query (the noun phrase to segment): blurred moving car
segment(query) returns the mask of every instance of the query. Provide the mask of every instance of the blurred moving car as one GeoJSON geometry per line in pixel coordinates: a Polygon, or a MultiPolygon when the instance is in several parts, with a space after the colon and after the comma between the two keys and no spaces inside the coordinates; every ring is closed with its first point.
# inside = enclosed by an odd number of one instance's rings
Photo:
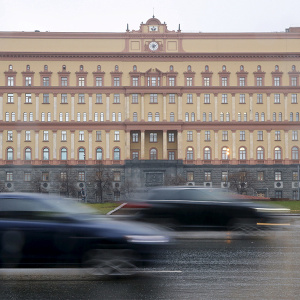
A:
{"type": "Polygon", "coordinates": [[[145,196],[145,200],[130,203],[126,206],[137,209],[137,213],[133,216],[136,220],[140,220],[157,223],[175,229],[215,229],[237,230],[268,229],[280,226],[290,225],[286,222],[282,222],[281,215],[287,213],[291,210],[275,206],[264,203],[258,203],[243,199],[239,199],[239,195],[229,193],[223,189],[194,187],[184,186],[186,187],[167,187],[151,189],[145,196]]]}
{"type": "Polygon", "coordinates": [[[154,226],[138,223],[113,220],[108,217],[99,215],[95,210],[74,200],[63,199],[58,197],[41,194],[0,193],[0,267],[62,267],[83,266],[88,268],[95,275],[127,275],[135,273],[140,266],[146,266],[161,245],[168,243],[169,239],[163,232],[154,226]]]}

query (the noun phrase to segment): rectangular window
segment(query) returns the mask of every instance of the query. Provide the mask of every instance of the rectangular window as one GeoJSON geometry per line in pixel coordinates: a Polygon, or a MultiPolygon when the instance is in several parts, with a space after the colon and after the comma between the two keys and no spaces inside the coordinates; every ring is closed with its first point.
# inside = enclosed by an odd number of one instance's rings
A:
{"type": "Polygon", "coordinates": [[[261,94],[257,94],[257,102],[258,104],[262,104],[263,102],[263,95],[261,94]]]}
{"type": "Polygon", "coordinates": [[[228,172],[226,171],[222,171],[221,176],[221,181],[223,182],[227,182],[228,180],[228,172]]]}
{"type": "Polygon", "coordinates": [[[10,103],[14,103],[14,94],[13,93],[9,93],[7,96],[7,102],[10,103]]]}
{"type": "Polygon", "coordinates": [[[193,78],[191,77],[187,77],[187,86],[193,86],[193,78]]]}
{"type": "Polygon", "coordinates": [[[25,96],[25,103],[32,103],[31,98],[31,93],[26,93],[25,96]]]}
{"type": "Polygon", "coordinates": [[[175,103],[175,94],[169,94],[169,103],[175,103]]]}
{"type": "Polygon", "coordinates": [[[168,160],[175,160],[175,152],[173,151],[169,151],[168,154],[168,160]]]}
{"type": "Polygon", "coordinates": [[[60,178],[62,181],[66,181],[67,179],[67,172],[63,171],[64,172],[60,172],[60,178]]]}
{"type": "Polygon", "coordinates": [[[120,86],[120,77],[114,77],[114,86],[120,86]]]}
{"type": "Polygon", "coordinates": [[[297,94],[292,94],[291,103],[293,104],[297,103],[297,94]]]}
{"type": "Polygon", "coordinates": [[[245,86],[245,77],[240,77],[239,80],[239,86],[245,86]]]}
{"type": "Polygon", "coordinates": [[[49,131],[43,131],[43,141],[48,141],[49,139],[49,131]]]}
{"type": "Polygon", "coordinates": [[[275,191],[275,198],[281,199],[282,197],[282,191],[275,191]]]}
{"type": "Polygon", "coordinates": [[[211,139],[210,131],[205,131],[205,141],[210,141],[211,139]]]}
{"type": "Polygon", "coordinates": [[[157,103],[157,94],[150,94],[150,103],[157,103]]]}
{"type": "Polygon", "coordinates": [[[13,141],[13,131],[7,131],[7,141],[13,141]]]}
{"type": "Polygon", "coordinates": [[[280,103],[280,94],[275,94],[274,97],[274,103],[280,103]]]}
{"type": "Polygon", "coordinates": [[[8,86],[14,86],[14,77],[8,77],[8,86]]]}
{"type": "Polygon", "coordinates": [[[114,102],[112,103],[120,103],[120,94],[114,94],[114,102]]]}
{"type": "Polygon", "coordinates": [[[209,77],[205,77],[204,80],[204,86],[210,86],[210,78],[209,77]]]}
{"type": "Polygon", "coordinates": [[[67,94],[61,94],[61,103],[67,103],[67,94]]]}
{"type": "Polygon", "coordinates": [[[31,139],[31,132],[29,131],[25,131],[25,141],[30,141],[31,139]]]}
{"type": "Polygon", "coordinates": [[[293,171],[292,174],[292,180],[294,181],[298,181],[298,172],[297,171],[293,171]]]}
{"type": "Polygon", "coordinates": [[[119,131],[115,131],[114,134],[114,141],[120,141],[120,132],[119,131]]]}
{"type": "Polygon", "coordinates": [[[132,94],[132,103],[133,103],[137,104],[138,102],[138,94],[132,94]]]}
{"type": "Polygon", "coordinates": [[[50,81],[49,77],[43,77],[43,86],[49,86],[50,85],[50,81]]]}
{"type": "Polygon", "coordinates": [[[204,102],[205,104],[209,104],[210,102],[210,94],[205,94],[204,97],[204,102]]]}
{"type": "Polygon", "coordinates": [[[121,174],[118,170],[117,172],[114,172],[113,175],[113,180],[116,181],[121,181],[121,174]]]}
{"type": "Polygon", "coordinates": [[[96,140],[97,142],[101,142],[102,139],[101,135],[101,131],[96,131],[96,140]]]}
{"type": "Polygon", "coordinates": [[[132,159],[139,159],[139,152],[137,151],[133,151],[132,154],[132,159]]]}
{"type": "Polygon", "coordinates": [[[85,86],[85,77],[79,77],[78,80],[78,85],[81,86],[85,86]]]}
{"type": "Polygon", "coordinates": [[[96,103],[102,103],[102,94],[96,94],[96,103]]]}
{"type": "Polygon", "coordinates": [[[227,80],[228,82],[227,77],[222,77],[221,82],[222,87],[223,86],[227,86],[227,80]]]}
{"type": "Polygon", "coordinates": [[[42,172],[42,181],[49,181],[49,172],[42,172]]]}
{"type": "Polygon", "coordinates": [[[78,174],[78,181],[85,181],[85,172],[83,171],[79,171],[78,174]]]}
{"type": "Polygon", "coordinates": [[[67,141],[67,132],[66,131],[62,131],[61,134],[61,141],[67,141]]]}
{"type": "Polygon", "coordinates": [[[244,104],[245,102],[245,94],[240,94],[240,99],[239,103],[240,103],[244,104]]]}
{"type": "Polygon", "coordinates": [[[150,133],[150,141],[151,143],[156,142],[157,142],[157,133],[150,133]]]}
{"type": "Polygon", "coordinates": [[[189,104],[193,103],[193,95],[191,94],[187,94],[187,103],[189,104]]]}
{"type": "Polygon", "coordinates": [[[169,86],[175,86],[175,77],[169,77],[169,86]]]}
{"type": "Polygon", "coordinates": [[[175,142],[175,133],[168,133],[168,142],[172,143],[175,142]]]}
{"type": "Polygon", "coordinates": [[[193,132],[191,131],[187,131],[187,141],[193,141],[193,132]]]}
{"type": "Polygon", "coordinates": [[[187,172],[187,181],[190,181],[188,182],[193,181],[194,181],[194,172],[187,172]]]}
{"type": "Polygon", "coordinates": [[[30,77],[25,77],[25,86],[31,86],[31,82],[32,78],[30,77]]]}
{"type": "Polygon", "coordinates": [[[256,80],[256,85],[258,86],[262,86],[262,77],[257,77],[256,80]]]}
{"type": "Polygon", "coordinates": [[[297,77],[291,77],[291,85],[293,86],[297,86],[297,77]]]}
{"type": "Polygon", "coordinates": [[[260,181],[264,181],[264,172],[262,171],[258,171],[257,174],[257,180],[260,181]]]}
{"type": "Polygon", "coordinates": [[[85,103],[85,95],[83,94],[79,94],[78,97],[78,103],[85,103]]]}
{"type": "Polygon", "coordinates": [[[245,131],[240,131],[240,141],[245,141],[245,131]]]}
{"type": "Polygon", "coordinates": [[[280,86],[280,77],[274,77],[274,86],[280,86]]]}
{"type": "Polygon", "coordinates": [[[138,79],[140,78],[136,77],[133,77],[132,80],[132,85],[134,86],[138,86],[139,84],[139,80],[138,79]]]}
{"type": "Polygon", "coordinates": [[[68,86],[68,78],[66,77],[61,77],[61,86],[68,86]]]}
{"type": "Polygon", "coordinates": [[[222,131],[222,140],[224,141],[228,141],[228,131],[222,131]]]}
{"type": "Polygon", "coordinates": [[[210,171],[206,171],[204,174],[204,181],[207,182],[211,181],[211,172],[210,171]]]}
{"type": "Polygon", "coordinates": [[[275,131],[275,141],[280,141],[281,139],[281,132],[279,131],[275,131]]]}
{"type": "Polygon", "coordinates": [[[263,139],[263,131],[258,131],[257,134],[257,139],[258,141],[262,141],[263,139]]]}
{"type": "Polygon", "coordinates": [[[137,137],[139,137],[138,133],[132,133],[132,142],[134,143],[138,143],[139,142],[139,138],[137,137]]]}
{"type": "Polygon", "coordinates": [[[30,182],[31,180],[31,173],[29,172],[24,172],[24,181],[26,182],[30,182]]]}
{"type": "Polygon", "coordinates": [[[6,172],[6,181],[13,181],[13,172],[6,172]]]}
{"type": "Polygon", "coordinates": [[[223,104],[227,104],[228,103],[227,98],[227,94],[222,94],[222,102],[223,104]]]}
{"type": "Polygon", "coordinates": [[[79,141],[84,141],[84,131],[79,131],[79,141]]]}
{"type": "Polygon", "coordinates": [[[275,179],[274,177],[275,181],[281,181],[282,177],[282,175],[281,171],[276,171],[274,175],[275,175],[275,179]]]}
{"type": "Polygon", "coordinates": [[[292,140],[294,141],[298,141],[298,131],[297,130],[293,130],[292,133],[292,140]]]}
{"type": "Polygon", "coordinates": [[[102,86],[102,77],[96,77],[96,86],[102,86]]]}
{"type": "Polygon", "coordinates": [[[49,94],[43,94],[43,103],[49,103],[49,94]]]}

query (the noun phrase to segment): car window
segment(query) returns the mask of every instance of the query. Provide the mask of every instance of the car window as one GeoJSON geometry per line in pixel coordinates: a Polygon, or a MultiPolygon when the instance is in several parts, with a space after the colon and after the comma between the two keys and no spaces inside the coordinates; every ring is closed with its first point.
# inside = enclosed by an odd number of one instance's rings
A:
{"type": "Polygon", "coordinates": [[[0,201],[0,212],[15,211],[23,212],[28,211],[26,212],[33,211],[47,211],[49,210],[49,206],[42,202],[38,201],[35,200],[37,199],[21,198],[1,198],[0,201]]]}

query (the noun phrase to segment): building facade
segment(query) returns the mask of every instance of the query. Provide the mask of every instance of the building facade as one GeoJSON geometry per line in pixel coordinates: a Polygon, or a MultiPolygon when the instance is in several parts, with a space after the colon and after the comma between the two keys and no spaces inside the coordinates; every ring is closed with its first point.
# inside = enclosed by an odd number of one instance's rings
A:
{"type": "Polygon", "coordinates": [[[127,180],[135,181],[139,187],[164,184],[167,178],[179,176],[189,184],[222,187],[227,186],[229,173],[248,172],[249,193],[272,197],[297,199],[299,186],[300,82],[300,28],[291,28],[281,33],[186,33],[168,30],[167,25],[154,17],[141,24],[138,30],[127,30],[123,33],[0,32],[0,180],[3,189],[24,191],[32,188],[33,174],[38,174],[45,192],[58,192],[59,186],[54,183],[66,167],[72,170],[72,177],[78,188],[87,186],[88,192],[92,196],[93,185],[88,183],[96,167],[100,165],[114,174],[112,194],[116,200],[122,199],[121,187],[127,184],[127,180]]]}

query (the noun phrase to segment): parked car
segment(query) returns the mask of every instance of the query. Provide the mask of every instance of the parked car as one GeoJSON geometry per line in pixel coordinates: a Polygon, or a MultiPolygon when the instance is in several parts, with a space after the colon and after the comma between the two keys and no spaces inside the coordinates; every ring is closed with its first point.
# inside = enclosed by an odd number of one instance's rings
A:
{"type": "Polygon", "coordinates": [[[155,226],[138,223],[115,220],[109,217],[99,215],[95,210],[74,200],[69,200],[43,194],[0,193],[0,267],[67,267],[82,266],[88,268],[94,275],[126,275],[135,273],[140,266],[146,266],[150,263],[153,256],[164,244],[168,243],[169,239],[165,233],[155,226]]]}
{"type": "Polygon", "coordinates": [[[137,213],[133,216],[137,220],[141,220],[165,225],[174,229],[220,229],[241,230],[275,228],[275,227],[289,225],[287,222],[282,220],[282,215],[290,211],[287,209],[265,203],[259,203],[244,199],[238,195],[231,194],[227,190],[215,188],[205,188],[185,186],[186,187],[171,187],[155,188],[151,190],[144,196],[144,200],[139,199],[128,204],[127,206],[136,209],[137,213]]]}

